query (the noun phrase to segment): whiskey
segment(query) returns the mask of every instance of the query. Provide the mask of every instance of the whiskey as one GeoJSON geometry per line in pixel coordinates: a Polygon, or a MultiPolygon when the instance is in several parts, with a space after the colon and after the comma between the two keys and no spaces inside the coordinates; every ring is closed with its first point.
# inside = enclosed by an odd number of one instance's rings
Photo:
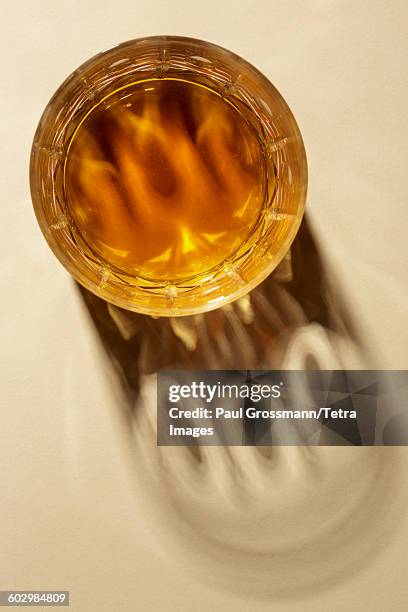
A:
{"type": "Polygon", "coordinates": [[[265,183],[265,163],[257,133],[239,110],[217,92],[203,85],[179,78],[155,78],[129,84],[116,90],[93,107],[79,124],[70,141],[64,165],[64,187],[67,212],[79,233],[92,252],[112,270],[140,278],[174,282],[202,276],[233,258],[235,253],[250,236],[262,215],[265,183]]]}
{"type": "Polygon", "coordinates": [[[31,192],[36,216],[45,237],[58,259],[79,283],[103,299],[122,308],[159,317],[189,315],[216,309],[246,294],[268,276],[287,253],[299,227],[306,202],[307,166],[302,138],[290,109],[272,84],[249,63],[225,49],[203,41],[180,37],[157,36],[129,41],[97,55],[78,67],[55,92],[41,118],[33,142],[30,169],[31,192]]]}

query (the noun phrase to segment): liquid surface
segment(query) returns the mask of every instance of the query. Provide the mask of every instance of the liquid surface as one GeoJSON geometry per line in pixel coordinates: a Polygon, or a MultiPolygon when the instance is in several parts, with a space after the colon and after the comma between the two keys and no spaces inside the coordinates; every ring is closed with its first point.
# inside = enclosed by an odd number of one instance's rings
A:
{"type": "Polygon", "coordinates": [[[70,214],[78,230],[90,248],[110,266],[125,273],[146,278],[173,280],[204,274],[232,256],[251,233],[259,217],[263,202],[264,165],[256,133],[239,112],[216,93],[200,85],[173,79],[143,81],[117,91],[93,108],[77,129],[69,147],[64,178],[66,199],[70,214]]]}

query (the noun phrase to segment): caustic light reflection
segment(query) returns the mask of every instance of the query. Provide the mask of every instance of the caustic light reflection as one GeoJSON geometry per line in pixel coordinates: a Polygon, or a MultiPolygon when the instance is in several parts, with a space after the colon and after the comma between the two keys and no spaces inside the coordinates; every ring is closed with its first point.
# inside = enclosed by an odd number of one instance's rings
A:
{"type": "Polygon", "coordinates": [[[248,237],[259,219],[264,199],[263,188],[264,162],[256,132],[236,108],[215,92],[201,85],[177,79],[153,79],[124,87],[108,96],[91,111],[79,126],[70,145],[65,170],[65,191],[71,214],[83,238],[100,257],[121,271],[147,278],[180,279],[205,273],[232,256],[248,237]]]}
{"type": "Polygon", "coordinates": [[[132,435],[130,454],[137,486],[137,501],[143,506],[146,522],[172,565],[176,563],[186,572],[195,571],[198,578],[253,597],[303,597],[304,591],[331,587],[333,581],[346,580],[370,562],[390,540],[405,513],[407,490],[403,467],[404,449],[393,447],[278,447],[156,447],[156,372],[160,369],[375,369],[375,363],[345,305],[334,276],[327,277],[312,234],[304,221],[290,254],[270,277],[244,298],[213,312],[189,317],[152,319],[111,306],[84,290],[83,295],[102,339],[123,381],[129,402],[129,431],[132,435]]]}

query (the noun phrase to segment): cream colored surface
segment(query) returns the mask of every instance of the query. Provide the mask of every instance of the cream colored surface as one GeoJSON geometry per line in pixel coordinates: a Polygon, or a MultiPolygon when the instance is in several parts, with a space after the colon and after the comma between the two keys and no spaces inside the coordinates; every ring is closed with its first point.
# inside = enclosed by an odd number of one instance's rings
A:
{"type": "MultiPolygon", "coordinates": [[[[0,589],[70,589],[73,611],[155,610],[320,611],[348,609],[375,612],[408,609],[406,570],[408,527],[403,510],[408,497],[404,491],[408,449],[344,449],[333,464],[364,463],[371,452],[384,464],[394,465],[398,479],[385,487],[392,527],[385,538],[371,534],[370,549],[363,561],[355,558],[342,577],[301,593],[250,596],[210,578],[203,564],[203,580],[180,548],[173,555],[158,543],[132,452],[132,441],[120,421],[109,378],[109,370],[72,283],[46,246],[32,214],[27,177],[30,144],[37,121],[51,94],[67,74],[94,53],[120,41],[149,34],[174,33],[209,39],[241,54],[267,74],[287,100],[299,122],[308,151],[310,170],[309,213],[322,248],[334,269],[379,367],[407,368],[408,359],[406,322],[408,314],[407,247],[407,130],[406,35],[408,16],[405,2],[353,2],[345,1],[277,2],[271,1],[143,2],[118,0],[112,3],[83,2],[13,2],[3,9],[0,143],[2,200],[2,404],[0,414],[0,589]]],[[[353,473],[355,496],[361,470],[353,473]]],[[[367,507],[367,517],[376,513],[375,504],[367,507]]]]}

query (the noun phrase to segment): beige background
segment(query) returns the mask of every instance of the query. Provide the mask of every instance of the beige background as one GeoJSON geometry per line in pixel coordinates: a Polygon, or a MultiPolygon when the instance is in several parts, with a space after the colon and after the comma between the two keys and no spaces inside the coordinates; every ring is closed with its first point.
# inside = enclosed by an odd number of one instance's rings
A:
{"type": "Polygon", "coordinates": [[[341,582],[308,595],[301,601],[247,601],[231,593],[210,588],[173,566],[152,541],[132,482],[133,472],[120,432],[112,418],[113,399],[100,351],[71,281],[46,246],[34,219],[28,188],[29,152],[35,126],[51,94],[68,74],[92,54],[126,39],[159,33],[189,35],[219,43],[248,59],[270,77],[292,108],[304,136],[310,167],[309,211],[315,230],[382,368],[406,368],[408,362],[407,335],[408,297],[407,116],[408,87],[406,76],[408,14],[406,2],[317,0],[307,2],[208,0],[204,2],[116,0],[110,1],[10,2],[2,8],[1,44],[2,52],[0,111],[1,180],[2,384],[0,419],[0,589],[69,589],[74,611],[156,610],[293,610],[338,611],[346,609],[376,612],[408,609],[407,567],[408,529],[402,521],[397,535],[372,561],[341,582]]]}

